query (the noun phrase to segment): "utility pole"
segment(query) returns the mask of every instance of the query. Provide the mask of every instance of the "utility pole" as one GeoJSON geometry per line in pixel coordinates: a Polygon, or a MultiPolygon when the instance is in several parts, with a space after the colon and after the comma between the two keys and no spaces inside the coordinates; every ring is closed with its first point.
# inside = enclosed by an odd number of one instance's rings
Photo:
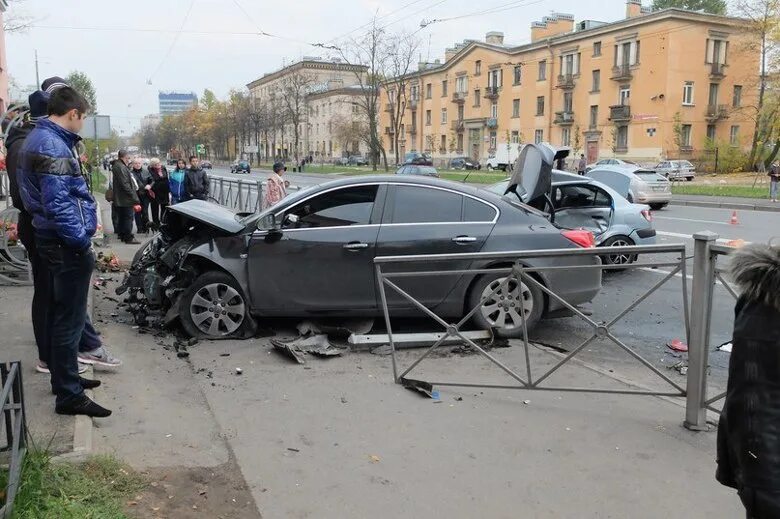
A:
{"type": "Polygon", "coordinates": [[[33,52],[35,52],[35,63],[36,83],[36,88],[40,88],[39,70],[37,49],[33,52]]]}

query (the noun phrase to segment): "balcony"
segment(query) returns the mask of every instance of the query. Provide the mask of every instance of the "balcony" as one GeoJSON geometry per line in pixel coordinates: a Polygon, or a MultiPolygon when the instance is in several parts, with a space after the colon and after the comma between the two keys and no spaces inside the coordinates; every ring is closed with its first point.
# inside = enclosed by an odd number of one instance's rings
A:
{"type": "Polygon", "coordinates": [[[558,125],[565,126],[571,126],[574,122],[574,113],[571,111],[560,111],[555,113],[554,123],[558,125]]]}
{"type": "Polygon", "coordinates": [[[498,126],[498,122],[497,118],[489,118],[486,120],[486,124],[487,128],[492,129],[496,129],[498,126]]]}
{"type": "Polygon", "coordinates": [[[609,120],[615,122],[627,122],[631,120],[631,114],[630,105],[616,105],[610,106],[610,115],[609,120]]]}
{"type": "Polygon", "coordinates": [[[562,74],[558,76],[558,80],[557,84],[558,88],[561,88],[565,90],[569,90],[573,89],[575,85],[574,76],[570,73],[565,73],[567,74],[562,74]]]}
{"type": "Polygon", "coordinates": [[[500,87],[493,86],[489,86],[485,89],[484,94],[485,98],[494,100],[498,98],[499,97],[500,87]]]}
{"type": "Polygon", "coordinates": [[[418,102],[419,102],[417,98],[410,98],[408,102],[408,108],[411,110],[416,110],[418,107],[418,102]]]}
{"type": "Polygon", "coordinates": [[[612,71],[612,75],[611,79],[617,81],[630,81],[633,76],[630,65],[628,64],[624,64],[617,66],[613,67],[612,71]]]}
{"type": "Polygon", "coordinates": [[[416,126],[410,126],[407,131],[410,136],[416,136],[417,134],[417,130],[416,126]]]}
{"type": "Polygon", "coordinates": [[[464,131],[465,127],[464,121],[461,119],[457,119],[459,120],[453,120],[451,123],[451,129],[456,132],[458,133],[462,133],[464,131]]]}
{"type": "Polygon", "coordinates": [[[464,104],[466,100],[467,94],[466,92],[457,92],[457,91],[452,93],[452,102],[459,104],[464,104]]]}
{"type": "Polygon", "coordinates": [[[725,64],[719,63],[712,63],[710,73],[710,79],[715,80],[719,80],[724,78],[725,74],[725,64]]]}
{"type": "Polygon", "coordinates": [[[728,105],[708,105],[707,109],[706,120],[709,122],[715,122],[722,119],[726,119],[728,116],[728,105]]]}

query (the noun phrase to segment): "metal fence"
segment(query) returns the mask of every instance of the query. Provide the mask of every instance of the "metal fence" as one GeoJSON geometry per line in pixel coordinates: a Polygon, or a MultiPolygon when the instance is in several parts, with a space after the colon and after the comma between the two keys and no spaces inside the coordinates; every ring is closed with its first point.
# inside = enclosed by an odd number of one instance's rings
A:
{"type": "MultiPolygon", "coordinates": [[[[267,181],[264,179],[260,180],[246,179],[246,180],[228,177],[214,176],[210,176],[210,195],[213,201],[238,213],[256,213],[262,211],[263,207],[263,194],[267,181]]],[[[298,186],[290,185],[287,191],[296,191],[302,188],[298,186]]]]}
{"type": "Polygon", "coordinates": [[[0,428],[5,428],[5,441],[0,446],[0,453],[8,458],[8,482],[5,491],[5,499],[0,511],[0,519],[10,518],[12,514],[14,501],[18,488],[23,463],[26,452],[26,425],[21,362],[0,363],[0,381],[2,385],[0,392],[0,404],[2,411],[0,418],[0,428]]]}
{"type": "Polygon", "coordinates": [[[22,247],[18,238],[18,232],[17,228],[19,211],[12,206],[12,201],[9,193],[8,174],[4,171],[0,171],[0,192],[4,197],[3,204],[0,208],[0,284],[21,285],[31,284],[31,272],[26,250],[22,247]]]}

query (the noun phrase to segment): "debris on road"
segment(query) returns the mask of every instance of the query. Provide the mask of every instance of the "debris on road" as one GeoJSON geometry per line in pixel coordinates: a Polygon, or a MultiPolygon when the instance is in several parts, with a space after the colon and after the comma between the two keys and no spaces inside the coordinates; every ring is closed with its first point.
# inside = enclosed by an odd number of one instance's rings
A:
{"type": "Polygon", "coordinates": [[[668,369],[674,369],[678,371],[681,375],[687,375],[688,367],[688,362],[684,360],[679,362],[673,365],[669,366],[668,365],[668,369]]]}
{"type": "Polygon", "coordinates": [[[433,394],[434,392],[432,384],[424,381],[412,379],[404,378],[400,378],[399,382],[404,388],[415,391],[434,399],[433,394]]]}
{"type": "Polygon", "coordinates": [[[718,351],[724,352],[731,353],[733,345],[731,341],[725,343],[718,347],[718,351]]]}
{"type": "Polygon", "coordinates": [[[300,337],[291,341],[284,341],[277,339],[271,339],[272,344],[276,350],[295,360],[300,364],[305,364],[304,354],[309,354],[321,357],[328,357],[341,355],[342,351],[331,344],[326,335],[313,335],[306,337],[300,337]]]}
{"type": "Polygon", "coordinates": [[[384,356],[389,355],[392,353],[392,347],[388,344],[384,344],[370,350],[370,353],[374,355],[384,356]]]}
{"type": "Polygon", "coordinates": [[[688,352],[688,345],[684,343],[679,339],[675,339],[667,343],[667,347],[674,351],[683,352],[688,352]]]}
{"type": "Polygon", "coordinates": [[[236,368],[235,369],[236,375],[242,375],[243,373],[243,369],[239,367],[238,367],[236,368]]]}
{"type": "Polygon", "coordinates": [[[299,449],[295,448],[287,448],[287,450],[292,452],[299,453],[300,451],[299,449]]]}
{"type": "Polygon", "coordinates": [[[340,319],[338,320],[318,321],[308,320],[300,322],[296,327],[301,336],[325,334],[332,337],[341,338],[345,339],[354,334],[366,334],[370,332],[374,325],[374,319],[340,319]]]}
{"type": "Polygon", "coordinates": [[[374,455],[370,455],[369,458],[370,462],[373,463],[379,463],[381,460],[379,456],[374,455]]]}

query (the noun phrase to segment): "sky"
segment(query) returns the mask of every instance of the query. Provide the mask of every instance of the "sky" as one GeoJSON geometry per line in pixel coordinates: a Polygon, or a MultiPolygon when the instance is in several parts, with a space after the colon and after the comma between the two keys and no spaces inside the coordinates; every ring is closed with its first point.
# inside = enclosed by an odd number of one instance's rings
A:
{"type": "Polygon", "coordinates": [[[10,0],[9,11],[34,18],[33,26],[23,34],[6,34],[8,73],[18,85],[35,85],[35,54],[38,50],[40,80],[53,75],[64,76],[76,69],[84,72],[92,79],[97,92],[98,112],[111,116],[112,126],[124,135],[137,129],[143,116],[158,113],[157,95],[160,90],[202,93],[208,87],[222,99],[231,89],[243,89],[248,82],[306,56],[329,57],[332,52],[308,44],[324,43],[340,45],[361,34],[361,28],[377,15],[378,23],[394,33],[419,31],[421,60],[443,58],[444,49],[466,38],[483,40],[487,31],[503,31],[506,43],[528,43],[531,23],[554,11],[573,14],[577,22],[584,19],[612,21],[625,17],[625,0],[603,0],[595,3],[581,0],[333,0],[136,0],[129,2],[114,0],[10,0]],[[421,21],[442,20],[419,30],[421,21]],[[275,37],[257,35],[262,31],[275,37]]]}

